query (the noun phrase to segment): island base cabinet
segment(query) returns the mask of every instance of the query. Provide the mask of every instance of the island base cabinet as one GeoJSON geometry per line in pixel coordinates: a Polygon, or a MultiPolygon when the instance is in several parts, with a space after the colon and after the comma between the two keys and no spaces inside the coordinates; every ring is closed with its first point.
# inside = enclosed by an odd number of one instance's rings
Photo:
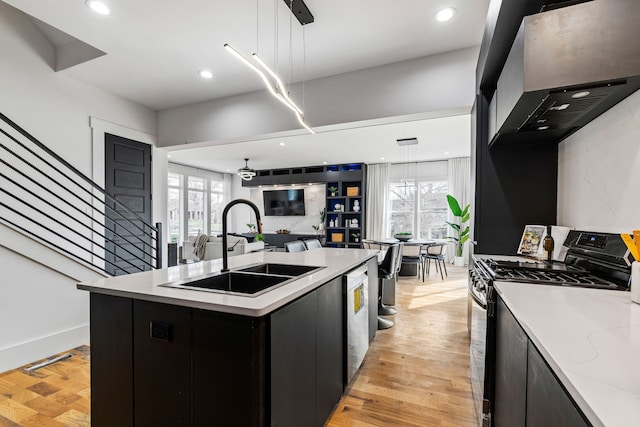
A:
{"type": "Polygon", "coordinates": [[[234,426],[265,426],[265,409],[266,404],[264,396],[265,382],[265,319],[259,319],[220,314],[215,312],[193,309],[193,330],[192,348],[193,360],[193,410],[194,426],[234,426]]]}
{"type": "Polygon", "coordinates": [[[533,345],[530,345],[528,359],[527,402],[526,427],[585,427],[590,426],[558,381],[540,354],[533,345]]]}
{"type": "Polygon", "coordinates": [[[133,378],[135,407],[134,412],[135,426],[144,427],[148,426],[167,427],[191,425],[191,308],[144,301],[136,300],[133,303],[133,351],[134,373],[133,378]]]}
{"type": "Polygon", "coordinates": [[[270,321],[271,384],[270,388],[271,404],[271,425],[284,427],[295,426],[323,426],[342,395],[344,374],[343,345],[343,301],[342,278],[336,278],[317,290],[298,299],[273,314],[270,321]]]}
{"type": "Polygon", "coordinates": [[[91,383],[91,426],[96,427],[109,427],[116,426],[133,427],[133,365],[132,361],[133,347],[132,328],[133,318],[132,299],[90,293],[90,331],[91,341],[90,345],[91,357],[90,369],[91,383]]]}

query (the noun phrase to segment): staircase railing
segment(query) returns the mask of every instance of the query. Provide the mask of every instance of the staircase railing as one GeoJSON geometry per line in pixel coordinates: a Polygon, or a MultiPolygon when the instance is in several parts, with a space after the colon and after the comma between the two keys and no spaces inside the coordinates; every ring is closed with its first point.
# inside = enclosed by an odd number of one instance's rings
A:
{"type": "Polygon", "coordinates": [[[0,221],[35,239],[43,242],[77,260],[112,275],[119,275],[162,267],[162,223],[150,224],[121,201],[109,194],[91,179],[0,112],[0,221]]]}

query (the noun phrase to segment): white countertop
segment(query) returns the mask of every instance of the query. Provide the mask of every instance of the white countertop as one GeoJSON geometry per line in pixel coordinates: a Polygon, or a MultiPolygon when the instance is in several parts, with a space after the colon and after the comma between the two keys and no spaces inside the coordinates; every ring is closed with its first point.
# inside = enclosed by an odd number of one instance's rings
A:
{"type": "Polygon", "coordinates": [[[222,267],[222,260],[204,261],[157,270],[101,279],[90,282],[82,282],[77,285],[78,289],[104,294],[223,312],[259,317],[267,314],[306,293],[364,263],[371,258],[377,256],[378,251],[374,250],[327,248],[321,248],[297,253],[275,252],[259,252],[229,257],[229,269],[263,262],[326,267],[298,279],[257,296],[247,296],[165,287],[159,285],[191,279],[196,280],[220,271],[222,267]]]}
{"type": "Polygon", "coordinates": [[[559,379],[594,426],[620,427],[640,426],[640,305],[630,302],[630,292],[501,282],[495,282],[494,286],[513,314],[559,379]]]}

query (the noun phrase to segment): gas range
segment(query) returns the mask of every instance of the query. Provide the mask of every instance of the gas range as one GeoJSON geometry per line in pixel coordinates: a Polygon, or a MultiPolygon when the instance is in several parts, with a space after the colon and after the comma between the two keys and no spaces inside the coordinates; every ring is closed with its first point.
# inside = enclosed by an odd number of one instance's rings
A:
{"type": "Polygon", "coordinates": [[[619,235],[615,234],[577,231],[571,231],[563,245],[567,248],[567,254],[564,262],[554,261],[549,262],[517,256],[474,255],[474,269],[483,270],[486,281],[504,281],[540,284],[583,287],[600,289],[629,290],[630,268],[633,258],[619,235]]]}
{"type": "Polygon", "coordinates": [[[518,282],[566,286],[573,286],[590,288],[620,290],[625,290],[625,287],[606,279],[599,277],[585,269],[571,266],[558,262],[549,262],[533,260],[497,260],[490,257],[481,259],[478,261],[486,270],[493,280],[501,281],[518,282]]]}

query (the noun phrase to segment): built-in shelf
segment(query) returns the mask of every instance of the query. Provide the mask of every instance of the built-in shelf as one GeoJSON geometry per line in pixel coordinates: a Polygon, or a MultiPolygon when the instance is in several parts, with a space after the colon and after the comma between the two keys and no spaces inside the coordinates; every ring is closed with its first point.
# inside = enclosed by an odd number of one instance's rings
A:
{"type": "Polygon", "coordinates": [[[251,187],[292,184],[326,183],[326,215],[325,219],[326,241],[326,247],[342,247],[357,248],[362,247],[361,241],[365,230],[364,222],[366,165],[361,163],[344,164],[261,170],[257,171],[256,177],[251,180],[242,182],[243,187],[251,187]],[[335,188],[336,192],[332,194],[328,188],[335,188]],[[357,242],[354,233],[358,233],[357,242]],[[330,226],[332,220],[334,227],[330,226]]]}

